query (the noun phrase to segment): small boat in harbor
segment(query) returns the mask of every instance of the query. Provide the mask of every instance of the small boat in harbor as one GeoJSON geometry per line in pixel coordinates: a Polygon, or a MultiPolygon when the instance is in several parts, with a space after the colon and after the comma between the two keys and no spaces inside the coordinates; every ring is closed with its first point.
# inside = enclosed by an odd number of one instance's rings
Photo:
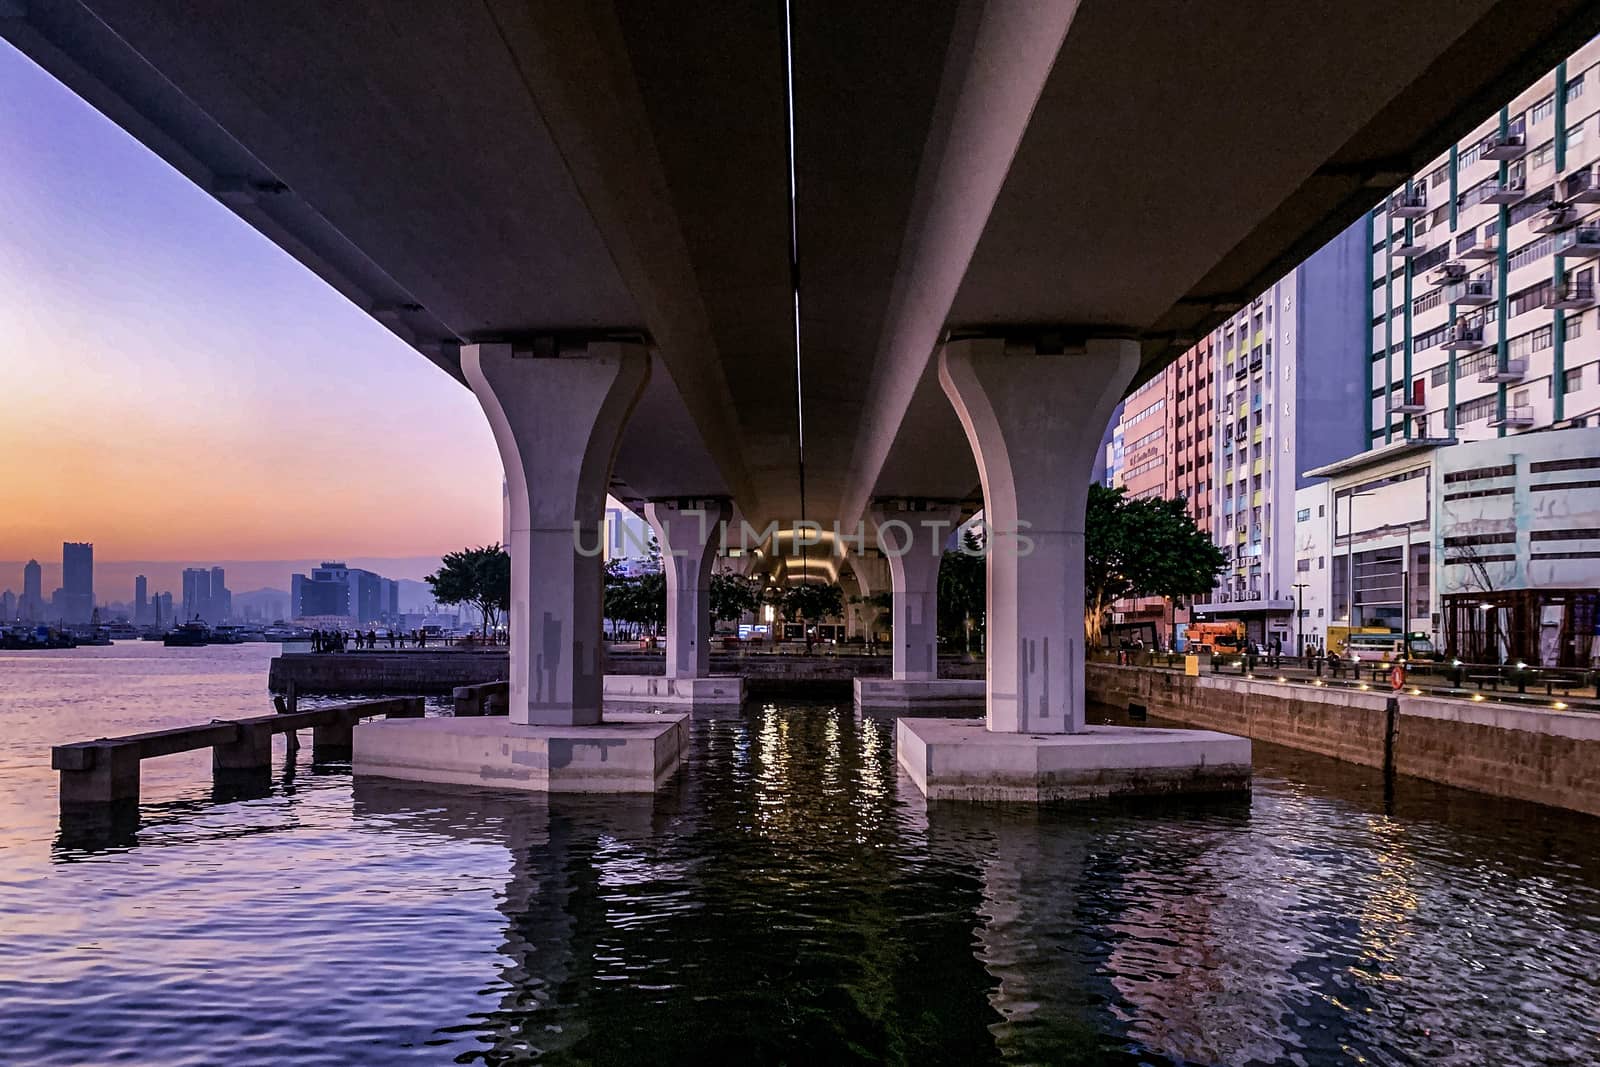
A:
{"type": "Polygon", "coordinates": [[[176,627],[164,634],[163,643],[165,647],[201,647],[212,643],[212,634],[210,629],[204,622],[194,621],[176,627]]]}
{"type": "Polygon", "coordinates": [[[0,650],[7,651],[61,649],[75,648],[77,643],[69,632],[41,625],[33,628],[24,627],[0,628],[0,650]]]}

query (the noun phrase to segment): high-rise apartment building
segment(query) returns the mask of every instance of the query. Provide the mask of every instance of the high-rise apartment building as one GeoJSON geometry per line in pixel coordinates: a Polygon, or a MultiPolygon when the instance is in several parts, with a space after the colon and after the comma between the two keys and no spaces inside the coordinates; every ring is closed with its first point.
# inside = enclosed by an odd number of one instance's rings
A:
{"type": "Polygon", "coordinates": [[[1210,600],[1192,606],[1196,617],[1243,620],[1251,637],[1263,643],[1275,637],[1291,648],[1294,616],[1296,488],[1307,482],[1302,472],[1363,450],[1367,439],[1364,417],[1369,248],[1366,221],[1356,223],[1235,314],[1209,336],[1214,374],[1211,450],[1210,525],[1214,542],[1224,549],[1229,561],[1210,600]]]}
{"type": "Polygon", "coordinates": [[[1371,215],[1371,273],[1369,433],[1373,445],[1421,439],[1481,440],[1552,426],[1592,424],[1600,413],[1600,326],[1595,309],[1600,252],[1600,44],[1597,38],[1511,100],[1394,193],[1371,215]]]}
{"type": "Polygon", "coordinates": [[[220,567],[193,567],[184,569],[182,579],[183,616],[187,620],[198,620],[214,625],[227,621],[232,616],[231,593],[226,587],[224,569],[220,567]]]}
{"type": "Polygon", "coordinates": [[[368,624],[395,618],[398,614],[398,584],[371,571],[348,567],[344,562],[325,562],[319,567],[313,568],[310,575],[294,574],[291,578],[291,614],[299,620],[323,620],[329,625],[368,624]]]}
{"type": "Polygon", "coordinates": [[[55,606],[58,617],[71,624],[84,624],[92,620],[95,606],[93,587],[93,545],[88,543],[63,542],[63,581],[55,606]]]}
{"type": "Polygon", "coordinates": [[[134,612],[134,623],[139,624],[146,622],[149,612],[147,577],[139,574],[135,579],[134,612]]]}
{"type": "Polygon", "coordinates": [[[1366,414],[1370,447],[1312,472],[1328,479],[1301,492],[1299,566],[1306,593],[1302,623],[1308,638],[1336,646],[1348,626],[1405,629],[1464,659],[1582,666],[1593,662],[1600,573],[1600,472],[1600,431],[1591,428],[1600,420],[1600,315],[1595,309],[1600,267],[1600,44],[1597,38],[1521,92],[1386,198],[1370,216],[1370,336],[1366,414]]]}
{"type": "Polygon", "coordinates": [[[18,607],[18,618],[22,621],[38,622],[44,620],[44,603],[42,595],[42,568],[36,559],[30,559],[23,569],[23,590],[18,607]]]}
{"type": "Polygon", "coordinates": [[[207,617],[210,613],[211,597],[211,572],[204,568],[185,568],[182,573],[182,602],[185,621],[201,620],[210,621],[207,617]]]}

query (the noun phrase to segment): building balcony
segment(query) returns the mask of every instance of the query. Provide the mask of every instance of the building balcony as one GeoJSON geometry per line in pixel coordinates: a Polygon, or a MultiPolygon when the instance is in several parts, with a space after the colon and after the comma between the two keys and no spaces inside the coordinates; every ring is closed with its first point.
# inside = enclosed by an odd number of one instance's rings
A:
{"type": "Polygon", "coordinates": [[[1594,306],[1596,302],[1594,285],[1592,281],[1581,281],[1569,278],[1563,284],[1554,288],[1545,303],[1545,307],[1552,309],[1569,310],[1582,310],[1594,306]]]}
{"type": "Polygon", "coordinates": [[[1405,259],[1412,259],[1417,258],[1427,253],[1429,249],[1413,240],[1402,237],[1399,242],[1391,246],[1390,251],[1392,256],[1405,259]]]}
{"type": "Polygon", "coordinates": [[[1402,218],[1413,218],[1425,215],[1428,210],[1425,188],[1415,188],[1409,191],[1402,191],[1391,198],[1388,207],[1389,214],[1402,218]]]}
{"type": "Polygon", "coordinates": [[[1491,419],[1488,424],[1492,427],[1521,428],[1529,427],[1534,423],[1533,408],[1527,404],[1520,406],[1508,406],[1504,417],[1491,419]]]}
{"type": "Polygon", "coordinates": [[[1499,205],[1510,205],[1518,203],[1527,196],[1526,181],[1519,177],[1510,177],[1505,182],[1492,181],[1482,201],[1499,205]]]}
{"type": "Polygon", "coordinates": [[[1393,404],[1390,411],[1395,414],[1411,415],[1422,414],[1427,410],[1426,404],[1412,400],[1393,404]]]}
{"type": "Polygon", "coordinates": [[[1467,351],[1484,347],[1484,329],[1482,325],[1457,322],[1444,341],[1443,346],[1448,349],[1458,351],[1467,351]]]}
{"type": "Polygon", "coordinates": [[[1458,238],[1456,242],[1456,253],[1458,257],[1483,260],[1497,258],[1499,250],[1498,235],[1478,239],[1475,232],[1458,238]]]}
{"type": "Polygon", "coordinates": [[[1483,306],[1493,303],[1496,299],[1492,280],[1485,278],[1468,278],[1453,288],[1447,297],[1451,302],[1469,306],[1483,306]]]}
{"type": "Polygon", "coordinates": [[[1481,383],[1507,383],[1521,381],[1525,376],[1527,369],[1527,359],[1508,359],[1503,366],[1495,366],[1489,367],[1479,373],[1476,379],[1481,383]]]}
{"type": "Polygon", "coordinates": [[[1430,270],[1426,278],[1429,283],[1439,285],[1463,282],[1470,274],[1471,268],[1465,263],[1458,260],[1449,260],[1430,270]]]}
{"type": "Polygon", "coordinates": [[[1578,222],[1577,209],[1572,205],[1558,201],[1553,201],[1533,219],[1530,227],[1533,232],[1543,234],[1557,233],[1571,229],[1578,222]]]}
{"type": "Polygon", "coordinates": [[[1600,225],[1580,225],[1561,234],[1556,243],[1555,253],[1563,256],[1586,259],[1600,256],[1600,225]]]}
{"type": "Polygon", "coordinates": [[[1504,133],[1497,132],[1489,134],[1481,143],[1481,158],[1500,161],[1520,160],[1527,152],[1526,136],[1520,127],[1514,127],[1504,133]]]}
{"type": "Polygon", "coordinates": [[[1595,169],[1591,164],[1565,177],[1560,184],[1562,200],[1572,203],[1600,203],[1600,177],[1596,173],[1595,169]]]}

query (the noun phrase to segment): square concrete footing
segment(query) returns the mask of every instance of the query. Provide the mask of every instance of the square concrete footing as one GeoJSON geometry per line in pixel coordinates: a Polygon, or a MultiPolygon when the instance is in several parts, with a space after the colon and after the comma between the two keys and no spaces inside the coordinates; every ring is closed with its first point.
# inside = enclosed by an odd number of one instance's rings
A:
{"type": "Polygon", "coordinates": [[[1078,734],[1012,734],[987,731],[984,721],[946,718],[900,718],[897,723],[897,760],[929,800],[954,800],[974,802],[1039,802],[1126,796],[1249,791],[1252,743],[1246,738],[1204,730],[1093,726],[1078,734]]]}
{"type": "Polygon", "coordinates": [[[677,769],[689,742],[688,715],[608,711],[604,723],[591,727],[529,726],[496,717],[454,718],[450,717],[366,722],[355,728],[352,766],[355,775],[437,783],[480,786],[554,793],[648,793],[657,790],[677,769]]]}
{"type": "Polygon", "coordinates": [[[723,675],[684,679],[644,675],[609,675],[604,676],[603,692],[606,703],[620,702],[672,707],[690,707],[741,706],[744,699],[744,680],[742,676],[723,675]]]}
{"type": "Polygon", "coordinates": [[[901,711],[959,707],[982,708],[986,698],[986,682],[982,679],[946,679],[906,680],[856,677],[854,681],[854,700],[857,707],[863,710],[901,711]]]}

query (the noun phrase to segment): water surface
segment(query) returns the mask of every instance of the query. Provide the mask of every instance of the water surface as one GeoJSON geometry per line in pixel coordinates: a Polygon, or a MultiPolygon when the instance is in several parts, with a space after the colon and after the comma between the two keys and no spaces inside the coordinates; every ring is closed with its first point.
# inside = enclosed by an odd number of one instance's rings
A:
{"type": "Polygon", "coordinates": [[[146,762],[140,827],[112,841],[59,832],[49,743],[268,711],[264,672],[275,645],[180,650],[129,642],[111,648],[0,655],[0,1060],[14,1064],[703,1063],[711,1062],[1488,1064],[1593,1062],[1600,1053],[1600,875],[1595,820],[1402,779],[1391,804],[1371,771],[1263,745],[1248,801],[1097,805],[1036,811],[927,806],[893,762],[893,722],[827,703],[767,703],[695,724],[687,768],[654,800],[556,798],[352,780],[347,766],[312,767],[308,745],[288,768],[280,755],[268,795],[220,803],[210,790],[207,752],[146,762]]]}

